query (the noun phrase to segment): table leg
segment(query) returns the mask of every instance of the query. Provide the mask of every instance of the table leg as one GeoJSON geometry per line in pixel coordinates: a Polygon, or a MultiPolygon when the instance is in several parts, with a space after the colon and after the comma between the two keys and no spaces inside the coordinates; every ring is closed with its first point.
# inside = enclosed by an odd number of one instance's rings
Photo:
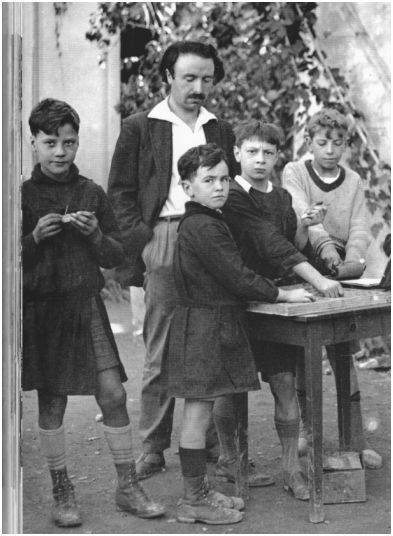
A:
{"type": "Polygon", "coordinates": [[[351,440],[350,403],[350,358],[351,360],[350,346],[350,342],[343,342],[332,347],[328,350],[335,352],[335,362],[336,366],[335,375],[337,399],[338,425],[339,433],[339,444],[340,450],[345,451],[350,450],[351,440]]]}
{"type": "Polygon", "coordinates": [[[321,346],[318,336],[313,334],[311,330],[308,330],[307,342],[304,348],[305,353],[306,386],[307,408],[308,417],[310,420],[312,436],[312,445],[310,451],[308,463],[310,488],[310,509],[309,518],[311,522],[316,523],[323,522],[325,517],[323,503],[323,484],[322,447],[323,430],[322,419],[322,369],[321,346]]]}
{"type": "Polygon", "coordinates": [[[240,496],[244,499],[248,499],[249,495],[248,484],[248,394],[247,393],[241,393],[234,396],[235,403],[236,423],[236,443],[238,455],[238,462],[236,470],[235,483],[235,492],[236,496],[240,496]]]}

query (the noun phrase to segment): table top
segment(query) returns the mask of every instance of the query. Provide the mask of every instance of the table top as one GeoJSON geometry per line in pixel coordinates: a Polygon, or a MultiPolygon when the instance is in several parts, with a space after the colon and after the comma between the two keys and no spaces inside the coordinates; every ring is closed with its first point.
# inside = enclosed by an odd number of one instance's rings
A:
{"type": "Polygon", "coordinates": [[[312,292],[316,298],[316,302],[302,303],[272,303],[250,302],[247,311],[254,313],[258,313],[268,315],[275,315],[283,317],[292,317],[307,318],[318,317],[326,315],[339,315],[343,313],[356,312],[381,308],[389,310],[391,302],[391,292],[381,289],[344,289],[344,296],[337,298],[327,298],[318,294],[318,292],[306,285],[292,285],[281,288],[290,289],[298,288],[303,286],[312,292]]]}

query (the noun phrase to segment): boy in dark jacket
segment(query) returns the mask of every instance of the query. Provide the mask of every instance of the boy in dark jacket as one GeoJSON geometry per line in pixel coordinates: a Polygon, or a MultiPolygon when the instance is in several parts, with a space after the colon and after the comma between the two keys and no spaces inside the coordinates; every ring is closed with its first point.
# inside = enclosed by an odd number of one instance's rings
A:
{"type": "Polygon", "coordinates": [[[279,289],[270,281],[246,268],[220,211],[228,197],[229,183],[228,166],[224,152],[213,143],[189,149],[179,160],[178,167],[184,190],[191,199],[186,205],[186,213],[180,221],[174,259],[174,276],[179,299],[171,324],[168,357],[163,367],[169,396],[185,398],[182,430],[179,449],[184,485],[184,496],[178,505],[177,519],[184,522],[199,521],[214,524],[236,523],[243,518],[238,510],[245,505],[241,499],[226,496],[209,489],[206,479],[205,434],[215,399],[220,396],[259,389],[257,373],[245,329],[245,309],[247,300],[310,302],[314,296],[304,290],[286,291],[279,289]]]}
{"type": "Polygon", "coordinates": [[[22,234],[23,270],[23,354],[22,385],[24,390],[38,389],[39,433],[42,449],[46,457],[53,483],[53,497],[52,518],[57,525],[64,527],[81,525],[81,516],[75,500],[74,487],[67,475],[63,419],[68,395],[83,395],[94,394],[103,414],[104,431],[117,470],[119,483],[116,493],[117,506],[138,516],[148,518],[163,515],[164,507],[151,501],[137,481],[131,443],[131,427],[126,407],[126,393],[122,385],[127,378],[120,360],[105,308],[100,296],[104,281],[99,267],[111,268],[123,262],[123,253],[118,230],[113,213],[103,189],[92,181],[80,175],[74,161],[78,147],[79,117],[75,110],[65,102],[46,98],[33,109],[29,121],[32,137],[32,146],[38,161],[32,172],[32,177],[22,184],[23,230],[22,234]]]}
{"type": "MultiPolygon", "coordinates": [[[[237,126],[236,135],[235,156],[241,167],[241,176],[236,176],[229,193],[228,201],[223,210],[224,218],[234,237],[246,266],[265,277],[282,280],[293,273],[310,283],[323,295],[331,297],[342,295],[341,284],[324,277],[310,265],[293,244],[296,233],[305,233],[305,227],[316,220],[307,219],[297,230],[296,216],[292,208],[291,197],[286,190],[272,185],[271,178],[283,135],[278,127],[254,120],[237,126]]],[[[275,400],[275,423],[282,447],[282,460],[284,488],[292,492],[297,499],[305,500],[309,498],[308,486],[300,469],[297,448],[299,433],[299,413],[294,380],[296,361],[296,349],[292,346],[275,343],[261,343],[251,338],[257,366],[264,381],[268,382],[275,400]]],[[[226,401],[215,406],[215,419],[220,438],[221,454],[216,473],[233,480],[236,453],[233,441],[233,411],[226,401]]]]}

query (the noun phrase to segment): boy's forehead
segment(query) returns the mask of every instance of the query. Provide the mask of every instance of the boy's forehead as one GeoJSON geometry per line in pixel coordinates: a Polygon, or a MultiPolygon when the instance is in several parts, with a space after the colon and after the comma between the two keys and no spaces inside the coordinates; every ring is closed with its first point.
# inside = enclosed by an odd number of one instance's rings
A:
{"type": "Polygon", "coordinates": [[[314,138],[333,139],[341,139],[345,137],[346,133],[347,132],[343,129],[337,128],[333,128],[320,126],[315,132],[314,138]]]}
{"type": "Polygon", "coordinates": [[[72,137],[78,137],[78,134],[70,123],[65,123],[67,124],[62,125],[58,128],[57,132],[46,132],[40,129],[36,136],[38,138],[49,138],[72,137]]]}
{"type": "Polygon", "coordinates": [[[248,148],[253,147],[267,149],[265,148],[273,149],[277,149],[276,145],[262,139],[258,137],[252,137],[247,139],[246,139],[241,143],[241,147],[243,147],[244,146],[248,148]]]}
{"type": "Polygon", "coordinates": [[[229,172],[228,166],[224,160],[221,160],[219,163],[212,167],[200,166],[197,170],[196,176],[200,178],[204,178],[203,177],[216,175],[218,176],[223,175],[227,175],[229,172]]]}

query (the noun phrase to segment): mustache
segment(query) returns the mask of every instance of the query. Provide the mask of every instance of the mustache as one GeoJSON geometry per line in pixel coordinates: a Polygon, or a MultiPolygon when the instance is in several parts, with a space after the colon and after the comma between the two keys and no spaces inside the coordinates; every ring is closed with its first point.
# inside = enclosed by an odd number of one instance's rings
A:
{"type": "Polygon", "coordinates": [[[202,93],[191,93],[188,97],[192,99],[203,100],[205,100],[206,96],[202,93]]]}

